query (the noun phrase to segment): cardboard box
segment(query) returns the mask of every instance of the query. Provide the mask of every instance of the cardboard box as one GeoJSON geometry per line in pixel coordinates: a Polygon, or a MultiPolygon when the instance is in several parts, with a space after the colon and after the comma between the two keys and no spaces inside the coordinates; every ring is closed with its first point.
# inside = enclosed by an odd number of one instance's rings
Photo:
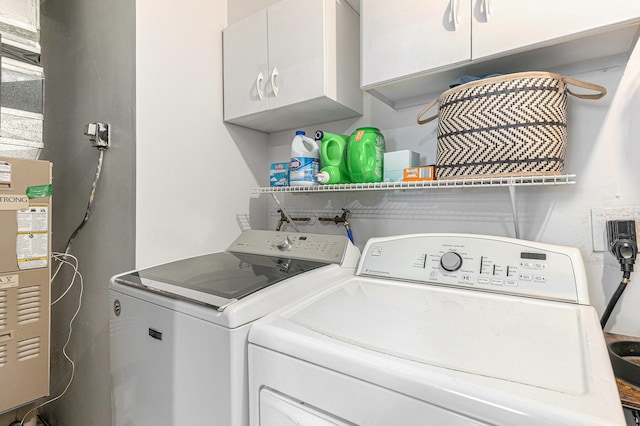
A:
{"type": "Polygon", "coordinates": [[[388,152],[384,154],[383,167],[384,174],[383,177],[383,182],[399,182],[403,180],[404,168],[419,166],[420,162],[420,155],[416,152],[407,150],[388,152]]]}
{"type": "Polygon", "coordinates": [[[404,181],[429,181],[435,179],[435,165],[428,165],[430,166],[425,166],[406,168],[404,170],[404,181]]]}
{"type": "Polygon", "coordinates": [[[289,185],[289,163],[283,163],[272,163],[270,169],[270,187],[284,187],[289,185]]]}

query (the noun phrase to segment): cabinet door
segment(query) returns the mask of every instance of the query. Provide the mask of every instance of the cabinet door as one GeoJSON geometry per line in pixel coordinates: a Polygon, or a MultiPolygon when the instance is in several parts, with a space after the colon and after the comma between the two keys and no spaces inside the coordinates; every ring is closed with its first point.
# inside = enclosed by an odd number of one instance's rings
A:
{"type": "Polygon", "coordinates": [[[542,45],[553,40],[568,37],[600,28],[629,21],[637,20],[640,15],[640,1],[634,0],[511,0],[474,0],[473,40],[472,53],[473,59],[481,58],[513,51],[538,44],[542,45]]]}
{"type": "Polygon", "coordinates": [[[272,109],[319,97],[324,95],[326,67],[325,54],[325,0],[284,0],[268,8],[268,40],[270,73],[268,86],[269,106],[272,109]]]}
{"type": "Polygon", "coordinates": [[[226,28],[223,33],[224,89],[224,116],[226,121],[266,110],[268,106],[268,99],[265,90],[269,75],[267,41],[267,18],[266,9],[226,28]]]}
{"type": "Polygon", "coordinates": [[[471,57],[471,0],[432,0],[426,1],[404,0],[362,0],[361,9],[361,48],[362,68],[361,85],[365,87],[378,83],[389,81],[439,68],[469,61],[471,57]]]}

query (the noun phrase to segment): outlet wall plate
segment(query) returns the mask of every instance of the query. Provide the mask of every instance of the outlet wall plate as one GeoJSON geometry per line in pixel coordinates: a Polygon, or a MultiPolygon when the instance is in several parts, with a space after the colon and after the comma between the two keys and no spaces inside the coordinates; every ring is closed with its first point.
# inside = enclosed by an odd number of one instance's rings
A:
{"type": "Polygon", "coordinates": [[[89,123],[85,125],[84,134],[90,137],[90,141],[92,142],[92,146],[101,149],[108,149],[110,146],[110,134],[109,130],[110,125],[106,123],[100,122],[93,123],[89,123]]]}
{"type": "Polygon", "coordinates": [[[640,235],[640,206],[627,206],[625,207],[599,208],[591,208],[591,215],[592,236],[593,250],[595,252],[603,252],[608,250],[607,243],[606,222],[609,220],[635,220],[636,224],[636,235],[640,235]]]}

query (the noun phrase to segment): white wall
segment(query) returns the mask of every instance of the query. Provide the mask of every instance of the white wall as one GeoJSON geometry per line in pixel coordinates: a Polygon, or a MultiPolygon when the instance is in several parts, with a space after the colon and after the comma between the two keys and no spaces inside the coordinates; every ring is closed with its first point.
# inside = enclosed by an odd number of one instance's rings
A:
{"type": "MultiPolygon", "coordinates": [[[[640,145],[637,138],[640,133],[640,71],[640,43],[637,43],[613,99],[602,128],[586,128],[597,134],[596,142],[591,152],[587,152],[588,158],[584,172],[589,174],[584,185],[584,200],[593,207],[611,207],[640,206],[640,188],[638,176],[638,167],[640,159],[640,145]]],[[[636,336],[640,336],[640,317],[637,312],[640,301],[640,290],[637,285],[630,284],[627,288],[611,318],[607,329],[617,333],[636,336]]],[[[602,282],[607,301],[615,290],[620,279],[619,267],[610,254],[592,253],[585,247],[585,256],[589,261],[588,270],[593,285],[597,287],[602,282]],[[601,255],[605,257],[602,263],[601,255]]],[[[636,275],[631,277],[637,282],[640,260],[636,262],[636,275]]],[[[636,217],[636,229],[638,229],[638,218],[636,217]]]]}
{"type": "MultiPolygon", "coordinates": [[[[227,13],[225,0],[208,1],[190,0],[178,4],[168,0],[137,0],[136,5],[136,138],[137,142],[136,163],[136,267],[143,267],[188,256],[225,249],[246,225],[245,217],[257,206],[249,204],[250,189],[269,173],[262,167],[266,153],[266,134],[223,124],[222,35],[227,13]]],[[[264,216],[254,212],[253,218],[264,216]]]]}
{"type": "MultiPolygon", "coordinates": [[[[579,247],[584,258],[590,283],[591,300],[601,314],[621,277],[617,263],[609,253],[592,253],[590,209],[594,207],[640,206],[640,190],[636,173],[640,150],[636,135],[640,134],[640,124],[636,117],[640,116],[640,48],[636,48],[625,72],[626,58],[614,58],[568,67],[559,71],[577,78],[605,86],[610,93],[600,101],[569,100],[569,136],[565,172],[577,174],[577,184],[570,186],[517,188],[516,196],[521,238],[549,243],[579,247]]],[[[514,237],[514,228],[507,188],[487,188],[483,189],[436,189],[420,191],[366,192],[280,195],[280,199],[292,216],[336,216],[344,206],[351,212],[350,220],[357,245],[361,247],[369,237],[418,232],[464,232],[514,237]]],[[[318,125],[304,129],[308,134],[320,129],[334,133],[349,134],[359,126],[378,126],[385,136],[388,150],[411,149],[420,153],[423,164],[434,164],[436,151],[436,123],[418,126],[415,121],[420,105],[396,111],[365,94],[365,113],[362,118],[318,125]]],[[[640,336],[640,318],[637,314],[640,290],[631,285],[609,321],[608,331],[640,336]]],[[[289,155],[289,144],[294,134],[293,130],[270,135],[269,162],[287,161],[289,155]]],[[[318,223],[314,225],[298,225],[302,232],[345,232],[334,224],[318,223]]],[[[278,208],[273,202],[270,206],[269,227],[274,230],[279,215],[274,211],[278,208]]]]}

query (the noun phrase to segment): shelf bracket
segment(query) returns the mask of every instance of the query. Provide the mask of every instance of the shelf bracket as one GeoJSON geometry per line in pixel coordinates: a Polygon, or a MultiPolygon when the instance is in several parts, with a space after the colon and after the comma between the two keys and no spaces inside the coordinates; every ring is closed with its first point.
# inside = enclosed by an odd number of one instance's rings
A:
{"type": "Polygon", "coordinates": [[[278,206],[279,208],[288,220],[288,223],[293,227],[295,231],[299,233],[300,231],[291,217],[281,204],[274,192],[272,192],[271,195],[275,202],[278,206]]]}
{"type": "Polygon", "coordinates": [[[520,238],[519,223],[517,213],[515,197],[516,193],[516,187],[513,182],[511,178],[509,183],[508,188],[511,204],[513,217],[515,233],[515,238],[520,238]]]}

